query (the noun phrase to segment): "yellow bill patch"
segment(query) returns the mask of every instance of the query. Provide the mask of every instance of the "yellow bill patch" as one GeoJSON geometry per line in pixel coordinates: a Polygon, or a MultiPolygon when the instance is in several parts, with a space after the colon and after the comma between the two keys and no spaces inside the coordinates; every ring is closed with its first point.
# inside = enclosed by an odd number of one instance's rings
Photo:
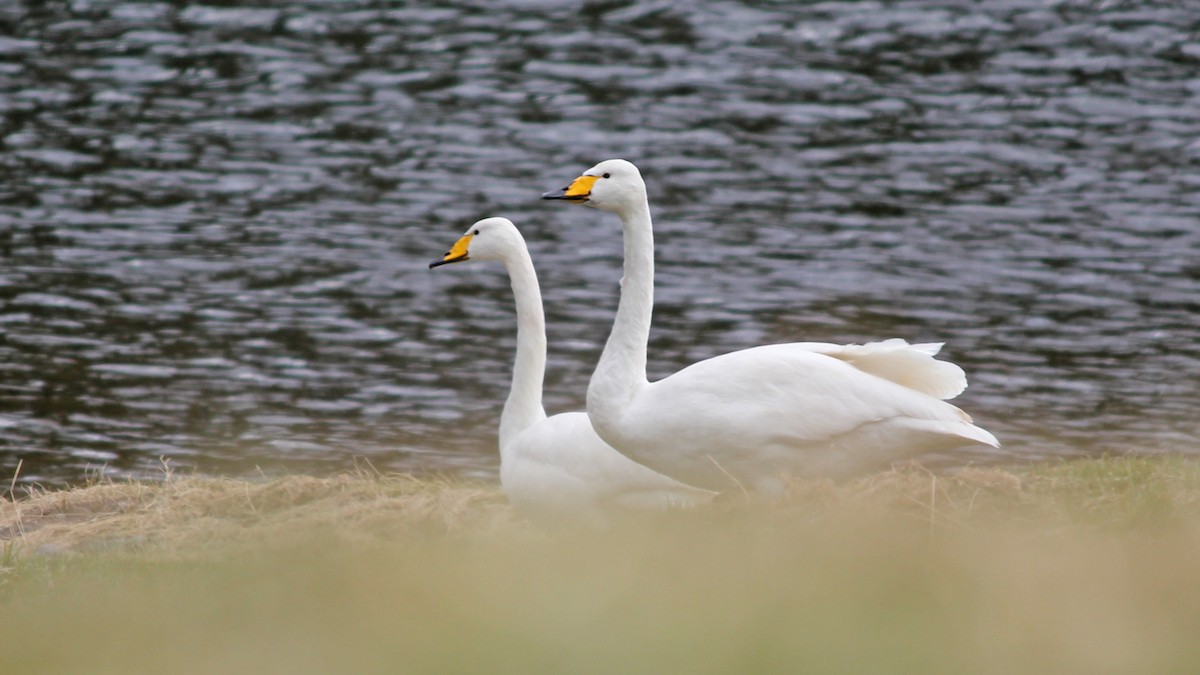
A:
{"type": "Polygon", "coordinates": [[[587,197],[590,193],[594,184],[598,178],[597,176],[582,175],[573,181],[563,194],[566,199],[587,197]]]}
{"type": "Polygon", "coordinates": [[[473,238],[473,234],[466,234],[461,237],[452,247],[442,259],[445,262],[447,262],[467,257],[470,242],[473,238]]]}

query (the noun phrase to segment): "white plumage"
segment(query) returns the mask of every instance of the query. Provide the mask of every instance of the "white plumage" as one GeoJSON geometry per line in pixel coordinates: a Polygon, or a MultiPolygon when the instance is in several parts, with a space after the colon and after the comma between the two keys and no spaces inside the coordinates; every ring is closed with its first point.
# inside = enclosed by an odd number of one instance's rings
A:
{"type": "Polygon", "coordinates": [[[623,160],[609,160],[592,167],[563,190],[545,194],[546,199],[564,199],[617,213],[624,227],[625,270],[616,320],[588,389],[586,410],[599,437],[629,457],[672,478],[711,489],[727,489],[734,485],[769,492],[780,490],[782,475],[847,476],[888,466],[891,462],[927,452],[974,444],[999,446],[992,434],[972,424],[969,415],[942,400],[956,396],[966,388],[966,377],[959,366],[933,358],[941,344],[909,344],[900,338],[862,345],[795,343],[763,346],[718,356],[695,364],[654,383],[646,381],[646,352],[653,302],[653,232],[644,183],[635,165],[623,160]]]}
{"type": "Polygon", "coordinates": [[[512,387],[501,416],[499,435],[502,487],[512,503],[526,515],[538,521],[582,519],[602,523],[611,508],[648,509],[693,505],[711,500],[713,493],[683,484],[640,465],[610,447],[596,435],[585,412],[569,412],[548,417],[541,402],[546,354],[545,324],[539,285],[524,239],[510,220],[492,217],[475,223],[445,256],[430,267],[467,260],[499,260],[508,272],[515,298],[518,332],[512,387]]]}

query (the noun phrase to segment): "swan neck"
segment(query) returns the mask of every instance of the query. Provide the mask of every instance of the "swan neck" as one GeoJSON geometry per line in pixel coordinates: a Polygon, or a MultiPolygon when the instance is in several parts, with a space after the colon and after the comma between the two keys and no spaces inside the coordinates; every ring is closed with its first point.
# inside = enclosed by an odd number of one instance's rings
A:
{"type": "Polygon", "coordinates": [[[539,284],[528,251],[523,249],[505,262],[515,300],[517,323],[517,346],[513,369],[512,385],[501,416],[499,431],[499,441],[502,462],[510,443],[526,429],[546,418],[542,402],[542,395],[546,353],[545,323],[539,284]]]}
{"type": "Polygon", "coordinates": [[[623,225],[624,269],[617,312],[613,327],[589,386],[588,395],[588,412],[598,429],[612,425],[639,390],[646,385],[646,356],[653,306],[654,250],[652,225],[648,204],[644,202],[635,208],[619,213],[623,225]]]}

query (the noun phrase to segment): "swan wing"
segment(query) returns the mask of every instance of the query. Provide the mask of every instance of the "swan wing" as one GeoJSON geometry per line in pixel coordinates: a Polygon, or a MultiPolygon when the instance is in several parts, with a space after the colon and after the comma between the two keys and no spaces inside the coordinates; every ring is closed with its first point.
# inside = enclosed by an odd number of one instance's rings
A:
{"type": "Polygon", "coordinates": [[[612,506],[628,508],[664,508],[695,505],[712,500],[713,492],[690,486],[656,472],[626,457],[600,439],[584,412],[572,412],[555,415],[521,433],[515,440],[501,471],[502,484],[511,501],[524,510],[577,510],[583,508],[600,510],[612,506]]]}
{"type": "Polygon", "coordinates": [[[952,377],[942,374],[919,377],[937,346],[897,344],[842,347],[817,343],[796,343],[758,347],[715,357],[695,364],[641,389],[626,408],[610,441],[637,460],[665,474],[696,485],[712,487],[728,483],[728,477],[744,476],[754,481],[781,472],[849,474],[940,447],[977,443],[999,445],[989,433],[972,425],[964,411],[926,392],[947,393],[952,377]]]}
{"type": "Polygon", "coordinates": [[[935,359],[944,343],[925,343],[911,344],[899,337],[881,341],[863,344],[839,345],[828,343],[808,342],[767,345],[762,348],[784,352],[796,350],[804,350],[822,354],[847,362],[862,371],[939,399],[951,399],[962,393],[967,387],[966,375],[962,368],[953,363],[935,359]]]}

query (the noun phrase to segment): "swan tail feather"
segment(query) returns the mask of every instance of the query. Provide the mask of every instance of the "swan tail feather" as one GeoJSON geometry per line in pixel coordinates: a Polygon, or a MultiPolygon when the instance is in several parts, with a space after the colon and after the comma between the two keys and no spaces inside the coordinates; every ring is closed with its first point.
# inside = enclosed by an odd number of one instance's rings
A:
{"type": "Polygon", "coordinates": [[[942,400],[954,398],[966,389],[967,383],[965,372],[957,364],[933,358],[941,349],[943,343],[925,343],[911,344],[900,338],[858,345],[848,345],[828,354],[854,365],[859,370],[942,400]]]}
{"type": "Polygon", "coordinates": [[[996,437],[986,430],[971,423],[969,418],[964,414],[964,421],[958,422],[953,422],[926,420],[919,425],[949,440],[956,439],[961,439],[962,443],[955,442],[951,445],[963,445],[971,443],[999,448],[1001,444],[996,437]]]}

